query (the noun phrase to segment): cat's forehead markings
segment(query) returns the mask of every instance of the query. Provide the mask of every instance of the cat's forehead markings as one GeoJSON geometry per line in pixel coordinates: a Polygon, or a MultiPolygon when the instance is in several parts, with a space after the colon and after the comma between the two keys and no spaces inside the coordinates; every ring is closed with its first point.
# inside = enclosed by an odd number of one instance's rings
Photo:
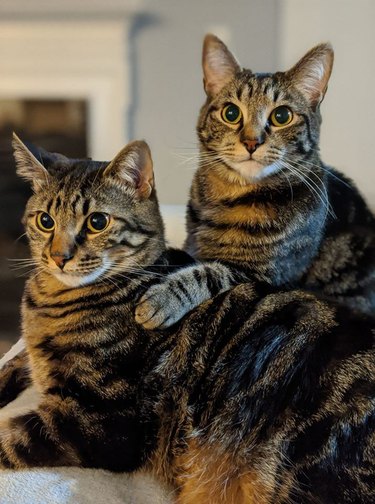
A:
{"type": "Polygon", "coordinates": [[[61,205],[62,201],[60,194],[58,194],[55,201],[55,212],[57,212],[61,205]]]}
{"type": "Polygon", "coordinates": [[[259,97],[265,96],[271,99],[273,98],[273,91],[274,83],[272,78],[272,74],[252,74],[246,71],[238,82],[233,94],[238,100],[243,102],[250,101],[253,99],[259,99],[259,97]]]}
{"type": "Polygon", "coordinates": [[[77,205],[81,198],[81,195],[77,193],[71,204],[71,208],[74,215],[76,214],[76,209],[77,205]]]}
{"type": "Polygon", "coordinates": [[[50,213],[53,201],[53,199],[50,199],[48,202],[46,207],[47,213],[50,213]]]}
{"type": "Polygon", "coordinates": [[[257,73],[253,74],[253,77],[257,79],[259,81],[271,81],[273,77],[273,74],[268,72],[269,73],[257,73]]]}
{"type": "Polygon", "coordinates": [[[274,81],[271,74],[254,74],[251,80],[252,89],[254,97],[264,96],[271,97],[272,95],[274,85],[274,81]]]}
{"type": "Polygon", "coordinates": [[[84,199],[82,207],[82,212],[85,217],[88,214],[90,206],[90,199],[86,198],[87,199],[84,199]]]}
{"type": "Polygon", "coordinates": [[[238,86],[236,90],[236,96],[239,101],[242,101],[245,90],[246,89],[242,86],[238,86]]]}

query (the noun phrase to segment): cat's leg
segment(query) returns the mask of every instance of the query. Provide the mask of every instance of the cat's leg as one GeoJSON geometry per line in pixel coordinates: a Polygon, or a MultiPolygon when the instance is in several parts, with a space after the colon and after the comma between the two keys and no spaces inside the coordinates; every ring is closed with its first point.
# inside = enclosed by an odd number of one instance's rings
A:
{"type": "Polygon", "coordinates": [[[42,404],[34,411],[12,418],[0,421],[0,468],[20,469],[30,467],[53,466],[75,466],[83,464],[77,451],[71,442],[67,442],[63,434],[63,415],[68,413],[70,405],[64,405],[62,401],[58,404],[52,399],[42,404]]]}
{"type": "MultiPolygon", "coordinates": [[[[146,427],[134,409],[132,399],[127,404],[128,408],[122,410],[118,408],[118,398],[113,405],[109,399],[97,399],[96,394],[89,390],[81,402],[72,384],[72,388],[60,389],[58,394],[55,388],[49,393],[44,394],[44,399],[36,410],[12,418],[0,421],[0,468],[19,469],[37,467],[76,466],[91,468],[100,468],[117,472],[131,472],[140,468],[148,458],[152,444],[148,436],[149,418],[146,427]]],[[[121,405],[127,400],[122,397],[121,405]]]]}
{"type": "Polygon", "coordinates": [[[187,313],[206,301],[238,284],[246,281],[246,276],[232,271],[226,266],[218,262],[204,263],[189,266],[167,276],[165,281],[149,288],[136,307],[135,315],[136,321],[148,329],[166,328],[177,322],[187,313]]]}
{"type": "Polygon", "coordinates": [[[3,367],[0,370],[0,407],[3,407],[7,404],[12,401],[24,390],[31,384],[29,362],[26,350],[22,350],[21,352],[5,363],[3,367]]]}

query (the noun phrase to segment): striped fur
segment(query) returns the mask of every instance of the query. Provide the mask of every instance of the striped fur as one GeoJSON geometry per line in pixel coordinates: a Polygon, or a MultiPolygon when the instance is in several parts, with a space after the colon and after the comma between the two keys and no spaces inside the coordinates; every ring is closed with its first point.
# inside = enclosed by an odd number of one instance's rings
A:
{"type": "MultiPolygon", "coordinates": [[[[261,285],[242,284],[197,308],[183,322],[164,332],[148,331],[135,322],[134,312],[138,299],[166,275],[194,262],[186,253],[165,249],[159,212],[154,190],[149,194],[150,177],[117,177],[127,165],[127,154],[137,155],[139,169],[149,161],[146,146],[136,143],[126,148],[112,165],[64,160],[65,168],[55,161],[48,169],[48,180],[42,179],[26,209],[25,220],[34,258],[44,267],[28,280],[23,301],[23,333],[27,350],[1,371],[0,400],[2,404],[14,397],[25,384],[28,370],[43,399],[36,410],[0,424],[0,467],[9,468],[64,465],[102,468],[121,472],[143,468],[175,484],[177,504],[369,504],[374,502],[375,440],[375,358],[373,346],[375,321],[367,315],[351,313],[338,305],[302,291],[266,294],[261,285]],[[54,235],[71,226],[76,230],[76,248],[58,275],[51,262],[44,266],[42,256],[51,253],[54,235]],[[110,254],[114,266],[87,283],[88,266],[80,267],[84,248],[95,250],[96,257],[110,254]],[[86,230],[83,235],[85,210],[111,212],[111,228],[90,239],[86,230]],[[35,229],[34,211],[49,209],[57,226],[49,239],[35,229]],[[80,281],[63,283],[65,267],[70,271],[75,263],[80,281]]],[[[224,271],[216,277],[217,284],[233,281],[224,271]]]]}
{"type": "Polygon", "coordinates": [[[178,276],[144,296],[139,321],[150,328],[167,327],[214,294],[233,286],[237,282],[225,282],[212,291],[203,282],[201,290],[195,276],[206,278],[220,261],[220,274],[233,279],[235,271],[242,273],[236,279],[267,283],[271,288],[304,288],[329,296],[353,308],[370,313],[375,313],[375,219],[352,182],[339,172],[323,164],[319,156],[319,140],[321,119],[319,107],[326,90],[333,62],[333,53],[329,44],[322,44],[311,50],[290,71],[271,74],[256,74],[241,68],[224,44],[212,34],[205,38],[203,54],[204,79],[207,99],[200,112],[197,129],[200,145],[199,166],[193,180],[187,214],[188,239],[184,248],[200,261],[216,262],[208,266],[204,264],[181,272],[185,295],[177,288],[178,276]],[[293,121],[282,127],[272,126],[271,119],[272,111],[281,106],[288,106],[293,113],[293,121]],[[243,118],[235,125],[226,123],[222,116],[223,110],[230,102],[239,107],[243,118]],[[250,153],[245,144],[256,140],[259,145],[250,153]],[[224,264],[230,269],[223,274],[224,264]]]}

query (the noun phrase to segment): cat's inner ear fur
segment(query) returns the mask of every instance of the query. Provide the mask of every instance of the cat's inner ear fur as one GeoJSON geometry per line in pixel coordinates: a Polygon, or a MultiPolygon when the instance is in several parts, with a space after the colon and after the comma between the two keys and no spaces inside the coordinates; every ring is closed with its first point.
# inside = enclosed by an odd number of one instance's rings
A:
{"type": "Polygon", "coordinates": [[[292,83],[305,97],[313,107],[317,107],[323,99],[327,89],[329,79],[331,74],[334,58],[334,53],[332,47],[328,42],[317,46],[312,49],[293,67],[286,73],[292,83]]]}
{"type": "Polygon", "coordinates": [[[124,184],[133,191],[131,192],[140,199],[146,199],[150,197],[154,186],[154,181],[153,164],[150,150],[146,142],[142,141],[133,141],[123,148],[116,156],[106,168],[104,172],[104,177],[111,177],[119,183],[124,184]]]}
{"type": "Polygon", "coordinates": [[[217,94],[241,69],[236,59],[223,42],[213,34],[207,34],[204,40],[202,62],[204,77],[203,81],[206,94],[211,97],[217,94]]]}
{"type": "Polygon", "coordinates": [[[30,182],[35,193],[49,183],[49,173],[43,165],[26,146],[15,133],[13,133],[12,146],[17,168],[17,174],[24,179],[30,182]]]}

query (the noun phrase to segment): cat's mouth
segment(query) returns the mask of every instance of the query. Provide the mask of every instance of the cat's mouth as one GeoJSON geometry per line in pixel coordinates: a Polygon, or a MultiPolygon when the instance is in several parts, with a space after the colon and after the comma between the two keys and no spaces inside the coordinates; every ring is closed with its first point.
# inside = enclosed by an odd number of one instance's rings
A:
{"type": "Polygon", "coordinates": [[[55,270],[51,273],[61,282],[66,285],[70,287],[78,287],[86,285],[93,283],[103,277],[107,273],[111,266],[111,262],[107,259],[105,259],[100,266],[95,268],[88,272],[81,272],[78,270],[55,270]]]}

